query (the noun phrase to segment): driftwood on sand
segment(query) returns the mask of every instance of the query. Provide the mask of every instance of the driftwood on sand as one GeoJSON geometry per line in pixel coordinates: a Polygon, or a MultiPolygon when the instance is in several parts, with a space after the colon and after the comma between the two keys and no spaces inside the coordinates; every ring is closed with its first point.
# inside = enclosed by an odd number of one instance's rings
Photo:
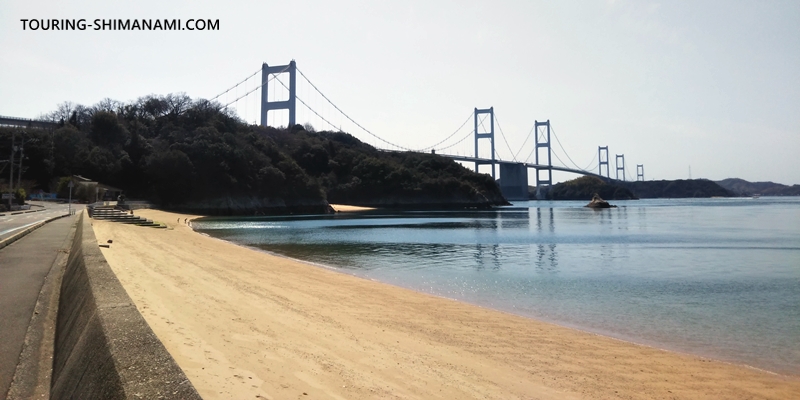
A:
{"type": "Polygon", "coordinates": [[[618,206],[614,205],[611,205],[606,201],[601,198],[598,194],[594,194],[594,195],[591,201],[584,207],[595,208],[615,208],[618,206]]]}

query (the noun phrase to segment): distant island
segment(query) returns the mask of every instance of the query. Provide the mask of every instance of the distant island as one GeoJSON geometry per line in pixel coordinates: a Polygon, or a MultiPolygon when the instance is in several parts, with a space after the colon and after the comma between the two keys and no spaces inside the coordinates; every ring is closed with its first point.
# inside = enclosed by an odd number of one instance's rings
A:
{"type": "MultiPolygon", "coordinates": [[[[606,180],[591,176],[584,176],[575,179],[560,183],[554,185],[546,195],[546,199],[553,200],[591,200],[594,194],[598,194],[602,198],[608,200],[626,200],[644,198],[694,198],[727,197],[737,196],[736,193],[723,187],[716,182],[704,179],[682,180],[671,180],[624,182],[606,180]]],[[[531,199],[535,199],[535,188],[530,188],[531,199]]]]}
{"type": "MultiPolygon", "coordinates": [[[[699,198],[722,197],[748,197],[756,195],[769,196],[800,196],[800,185],[789,186],[771,182],[749,182],[742,179],[732,178],[719,181],[713,181],[705,179],[622,182],[602,179],[592,176],[585,176],[553,185],[544,199],[553,200],[591,200],[594,194],[598,194],[602,198],[608,200],[625,200],[643,198],[699,198]]],[[[531,199],[536,199],[535,187],[529,187],[529,194],[531,199]]]]}
{"type": "MultiPolygon", "coordinates": [[[[591,200],[595,194],[606,200],[622,200],[637,199],[637,196],[628,188],[620,184],[612,183],[596,177],[590,176],[583,176],[575,179],[553,185],[547,193],[545,199],[550,200],[591,200]]],[[[534,199],[535,197],[535,187],[530,187],[529,192],[534,199]]]]}
{"type": "Polygon", "coordinates": [[[715,182],[738,196],[751,196],[755,195],[770,196],[800,196],[800,185],[796,184],[791,186],[770,182],[749,182],[745,180],[736,178],[731,178],[715,182]]]}

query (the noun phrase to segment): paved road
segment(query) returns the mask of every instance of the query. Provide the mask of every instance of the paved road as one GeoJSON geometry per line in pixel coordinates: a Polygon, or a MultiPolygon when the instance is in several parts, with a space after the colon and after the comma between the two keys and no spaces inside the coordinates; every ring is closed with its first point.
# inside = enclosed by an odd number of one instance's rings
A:
{"type": "MultiPolygon", "coordinates": [[[[62,204],[31,202],[31,204],[39,204],[44,206],[44,211],[28,212],[24,211],[20,214],[9,212],[0,213],[5,215],[0,216],[0,241],[17,233],[21,230],[36,223],[53,217],[67,214],[68,210],[68,204],[62,204]]],[[[80,204],[72,204],[72,210],[82,210],[85,206],[80,204]]],[[[32,206],[30,211],[39,210],[43,208],[32,206]]]]}
{"type": "MultiPolygon", "coordinates": [[[[0,400],[5,399],[18,362],[27,330],[39,295],[47,275],[55,261],[60,249],[67,249],[70,244],[65,241],[75,220],[75,216],[58,219],[46,224],[17,241],[0,250],[0,400]]],[[[45,212],[39,212],[34,214],[45,214],[45,212]]]]}

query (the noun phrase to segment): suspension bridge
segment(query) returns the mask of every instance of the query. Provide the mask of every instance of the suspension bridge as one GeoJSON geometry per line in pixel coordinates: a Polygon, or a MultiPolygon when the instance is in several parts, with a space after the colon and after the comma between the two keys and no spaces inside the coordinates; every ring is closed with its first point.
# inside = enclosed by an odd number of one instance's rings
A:
{"type": "MultiPolygon", "coordinates": [[[[550,121],[534,121],[534,125],[517,151],[513,151],[498,121],[494,108],[483,109],[475,108],[467,119],[451,134],[432,145],[421,148],[412,148],[398,144],[369,130],[349,116],[327,96],[298,67],[293,60],[285,65],[271,66],[266,64],[246,78],[209,100],[219,102],[225,108],[236,105],[238,114],[242,114],[241,102],[244,102],[245,117],[260,115],[260,125],[265,126],[278,126],[278,119],[273,115],[277,111],[283,111],[288,126],[293,126],[298,122],[298,114],[305,112],[304,121],[316,120],[335,130],[341,131],[342,121],[355,127],[347,132],[358,137],[354,130],[368,134],[368,140],[362,140],[384,151],[407,152],[429,152],[464,163],[473,164],[477,173],[482,165],[490,165],[492,177],[496,179],[499,168],[499,184],[504,195],[510,200],[528,200],[528,171],[533,169],[537,191],[546,190],[553,184],[552,172],[557,171],[592,176],[611,181],[615,180],[626,181],[626,170],[624,154],[617,154],[615,160],[615,177],[611,177],[608,146],[600,146],[589,165],[582,168],[572,160],[553,129],[550,121]],[[510,158],[501,158],[496,147],[496,132],[500,136],[510,153],[510,158]],[[316,103],[301,95],[301,84],[306,86],[306,92],[322,99],[316,103]],[[551,144],[551,139],[555,139],[556,144],[571,165],[564,162],[551,144]],[[526,158],[518,157],[530,140],[533,147],[526,158]],[[328,110],[339,119],[338,124],[326,111],[320,111],[320,107],[328,110]],[[472,128],[463,136],[464,130],[472,119],[472,128]],[[481,145],[490,147],[489,156],[482,149],[481,145]],[[259,96],[258,100],[246,100],[250,95],[259,96]],[[248,107],[255,107],[259,105],[258,110],[248,111],[248,107]],[[554,157],[561,165],[552,163],[554,157]],[[256,81],[248,86],[250,79],[256,81]],[[597,170],[593,168],[596,159],[597,170]],[[288,84],[284,79],[288,74],[288,84]],[[298,76],[303,79],[298,83],[298,76]]],[[[636,180],[644,180],[644,166],[638,163],[636,180]]]]}
{"type": "MultiPolygon", "coordinates": [[[[218,104],[223,109],[233,112],[246,122],[256,123],[255,118],[260,116],[260,126],[292,127],[300,120],[309,128],[312,121],[334,131],[343,131],[343,125],[347,126],[347,132],[383,151],[432,153],[474,166],[475,172],[480,172],[480,166],[491,166],[491,176],[496,179],[499,168],[499,184],[504,195],[510,200],[528,200],[529,170],[533,172],[534,182],[537,192],[546,191],[553,183],[552,171],[557,171],[597,177],[609,181],[625,181],[633,177],[626,169],[624,154],[616,154],[614,162],[615,175],[612,179],[608,146],[599,146],[590,163],[583,168],[574,162],[556,134],[550,120],[536,121],[515,153],[511,148],[493,107],[485,109],[474,108],[466,120],[452,133],[430,146],[419,148],[404,146],[371,131],[348,115],[327,96],[298,67],[294,60],[285,65],[271,66],[265,63],[258,70],[209,100],[218,104]],[[505,157],[501,157],[496,144],[497,133],[509,152],[505,157]],[[520,157],[529,141],[532,147],[526,158],[520,157]],[[565,163],[559,155],[559,150],[570,163],[565,163]],[[466,128],[471,120],[472,130],[466,128]],[[561,164],[553,164],[553,157],[561,164]],[[556,146],[552,145],[551,139],[555,139],[556,146]],[[359,135],[361,131],[369,136],[359,135]]],[[[54,128],[51,122],[0,116],[0,126],[14,126],[32,128],[54,128]]],[[[644,180],[644,167],[640,163],[636,167],[636,180],[644,180]]]]}

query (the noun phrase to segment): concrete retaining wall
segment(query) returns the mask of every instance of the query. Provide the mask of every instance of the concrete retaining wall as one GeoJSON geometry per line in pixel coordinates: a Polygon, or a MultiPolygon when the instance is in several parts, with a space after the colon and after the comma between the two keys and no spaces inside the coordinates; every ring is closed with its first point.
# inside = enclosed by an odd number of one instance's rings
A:
{"type": "Polygon", "coordinates": [[[152,331],[108,265],[99,248],[88,217],[81,213],[62,283],[57,320],[51,392],[51,398],[100,399],[156,399],[160,398],[201,399],[196,390],[152,331]]]}

